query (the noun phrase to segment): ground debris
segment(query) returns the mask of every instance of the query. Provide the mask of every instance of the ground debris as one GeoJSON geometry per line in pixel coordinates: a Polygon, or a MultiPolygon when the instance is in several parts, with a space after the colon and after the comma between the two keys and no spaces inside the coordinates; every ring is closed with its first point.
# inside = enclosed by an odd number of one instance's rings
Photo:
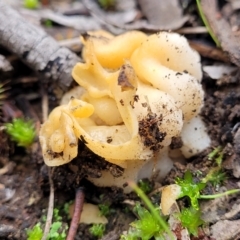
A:
{"type": "Polygon", "coordinates": [[[240,54],[239,50],[240,48],[240,44],[239,37],[235,34],[233,33],[230,25],[224,18],[221,14],[217,7],[217,1],[215,0],[202,0],[201,3],[203,12],[207,19],[212,30],[220,43],[222,49],[228,53],[230,58],[232,62],[238,66],[240,66],[240,54]]]}
{"type": "MultiPolygon", "coordinates": [[[[30,54],[17,45],[16,38],[20,41],[32,40],[19,29],[21,34],[16,36],[18,28],[7,27],[14,23],[15,15],[11,15],[8,21],[2,21],[3,25],[12,30],[13,39],[0,30],[0,42],[8,37],[9,42],[0,47],[0,53],[12,65],[13,70],[0,76],[4,81],[11,79],[8,100],[2,107],[12,110],[10,102],[17,105],[23,105],[21,116],[35,118],[29,111],[32,107],[37,112],[37,117],[41,120],[40,101],[42,94],[38,87],[56,76],[55,84],[62,80],[64,84],[71,81],[71,67],[74,63],[73,59],[78,59],[77,55],[67,50],[62,56],[67,53],[74,57],[67,61],[54,62],[55,57],[59,51],[67,47],[80,54],[82,48],[78,35],[84,31],[102,28],[109,29],[115,34],[130,29],[143,29],[147,31],[156,31],[179,27],[173,24],[183,24],[185,19],[189,20],[183,29],[175,30],[182,34],[192,34],[188,38],[192,47],[203,56],[202,61],[204,66],[211,66],[216,73],[215,77],[204,75],[203,82],[205,89],[205,105],[202,111],[202,115],[212,139],[212,146],[204,152],[183,162],[175,162],[172,171],[163,182],[153,182],[157,185],[173,183],[177,177],[182,178],[187,169],[192,172],[196,181],[202,176],[206,175],[215,164],[208,159],[207,154],[217,147],[222,147],[224,156],[222,168],[227,177],[222,184],[225,189],[240,188],[240,132],[239,127],[240,117],[239,70],[227,72],[220,66],[220,70],[216,68],[220,61],[227,65],[228,70],[232,70],[230,63],[238,60],[239,50],[232,57],[230,49],[239,46],[226,34],[239,34],[239,12],[236,0],[229,1],[233,8],[226,16],[222,7],[221,13],[225,16],[231,27],[219,33],[227,36],[222,40],[223,44],[227,37],[228,45],[222,45],[222,49],[208,44],[209,38],[197,14],[195,1],[183,0],[179,1],[182,5],[170,10],[170,8],[158,16],[153,14],[153,10],[158,11],[157,9],[143,11],[139,4],[145,0],[115,0],[116,4],[113,9],[107,10],[100,7],[97,1],[79,1],[80,7],[74,7],[76,1],[62,0],[54,7],[50,7],[54,0],[50,0],[44,9],[28,10],[19,5],[16,9],[24,16],[26,21],[20,21],[19,26],[24,24],[27,29],[31,13],[36,16],[37,28],[43,28],[57,40],[50,46],[45,48],[49,53],[48,57],[39,47],[39,54],[30,59],[30,54]],[[42,72],[44,78],[40,78],[22,63],[21,58],[33,69],[37,70],[37,59],[42,64],[50,56],[51,63],[45,70],[52,69],[54,74],[42,72]],[[170,22],[163,26],[153,21],[165,16],[171,16],[170,22]],[[84,7],[84,2],[88,2],[89,6],[96,5],[98,10],[84,7]],[[184,8],[184,4],[194,8],[190,13],[184,8]],[[6,47],[15,52],[18,56],[8,53],[6,47]],[[53,24],[50,28],[44,24],[48,21],[53,24]],[[67,7],[60,8],[63,1],[67,7]],[[179,18],[176,22],[175,10],[179,18]],[[68,67],[63,70],[65,62],[68,67]],[[185,12],[182,16],[182,7],[185,12]]],[[[0,131],[0,168],[7,163],[13,164],[11,171],[4,172],[0,177],[2,188],[0,192],[0,239],[26,239],[26,229],[31,228],[44,216],[44,210],[48,207],[49,183],[47,169],[43,162],[40,147],[36,143],[32,146],[31,153],[9,144],[9,140],[4,131],[0,131]]],[[[83,148],[83,144],[79,143],[79,156],[70,163],[56,168],[53,177],[56,199],[56,206],[62,206],[74,198],[75,189],[82,185],[86,190],[86,201],[95,204],[109,203],[115,212],[108,217],[109,222],[106,227],[106,234],[102,240],[117,240],[123,232],[129,228],[129,223],[134,220],[133,216],[123,202],[127,199],[137,199],[133,193],[127,195],[119,188],[102,188],[95,186],[85,178],[89,176],[99,178],[104,170],[110,171],[118,182],[118,176],[123,174],[123,169],[100,158],[87,149],[83,148]]],[[[210,224],[199,230],[198,238],[191,236],[192,240],[210,240],[240,239],[240,224],[239,220],[240,212],[240,202],[236,195],[214,201],[204,201],[208,207],[202,210],[209,214],[210,224]]],[[[145,121],[140,122],[142,132],[147,129],[153,132],[159,127],[155,122],[156,116],[151,116],[145,121]]],[[[89,226],[80,223],[76,239],[95,240],[89,233],[89,226]]],[[[158,147],[154,142],[158,137],[158,141],[164,138],[164,133],[153,134],[149,133],[145,141],[154,147],[158,147]]],[[[171,148],[175,149],[181,147],[181,138],[172,140],[171,148]]],[[[41,41],[35,43],[41,45],[50,37],[40,30],[41,41]]],[[[177,2],[175,1],[161,1],[158,7],[177,2]]],[[[206,189],[206,193],[212,193],[215,189],[211,186],[206,189]]],[[[145,1],[145,8],[152,7],[149,1],[145,1]]],[[[221,24],[215,21],[219,16],[212,14],[216,25],[221,24]]],[[[0,0],[0,6],[11,1],[0,0]]],[[[184,198],[179,205],[187,204],[184,198]]],[[[0,18],[5,13],[1,7],[0,18]]],[[[215,1],[208,1],[210,8],[215,1]]],[[[54,85],[49,87],[54,90],[54,85]]],[[[121,103],[126,104],[123,99],[121,103]]]]}
{"type": "Polygon", "coordinates": [[[0,224],[0,237],[3,238],[7,238],[8,240],[8,237],[14,234],[17,230],[17,228],[12,225],[0,224]]]}
{"type": "Polygon", "coordinates": [[[159,28],[160,29],[167,29],[171,30],[181,28],[188,19],[187,15],[183,16],[183,10],[179,4],[179,0],[170,0],[166,1],[152,0],[150,5],[148,0],[138,0],[139,3],[143,13],[146,17],[148,20],[149,24],[151,24],[159,28]],[[167,9],[171,9],[171,13],[170,15],[168,11],[165,10],[167,9]]]}
{"type": "Polygon", "coordinates": [[[79,62],[79,58],[76,55],[66,48],[60,47],[56,41],[50,37],[41,29],[27,22],[19,13],[3,2],[0,2],[0,22],[2,23],[0,26],[0,44],[15,53],[29,66],[48,80],[52,80],[63,88],[69,87],[72,82],[71,71],[74,65],[79,62]],[[10,17],[11,15],[10,21],[4,21],[10,17]]]}
{"type": "Polygon", "coordinates": [[[231,221],[227,220],[221,220],[216,223],[217,224],[212,225],[210,229],[212,237],[218,240],[222,240],[237,239],[233,237],[235,237],[240,234],[240,220],[231,221]]]}

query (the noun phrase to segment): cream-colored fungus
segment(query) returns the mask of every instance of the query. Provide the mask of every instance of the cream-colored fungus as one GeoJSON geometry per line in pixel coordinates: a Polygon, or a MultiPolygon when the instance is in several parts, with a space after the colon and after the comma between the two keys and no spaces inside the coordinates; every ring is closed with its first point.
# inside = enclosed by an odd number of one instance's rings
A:
{"type": "MultiPolygon", "coordinates": [[[[191,49],[184,37],[174,33],[161,32],[150,36],[138,31],[130,31],[116,37],[102,30],[85,35],[82,39],[84,45],[83,54],[84,63],[78,63],[74,68],[72,73],[73,77],[80,86],[77,91],[72,91],[73,98],[65,97],[62,105],[54,109],[40,131],[40,139],[45,163],[50,166],[57,166],[70,162],[78,153],[78,139],[82,140],[91,151],[110,162],[126,168],[122,178],[118,178],[116,185],[122,185],[129,179],[137,180],[142,177],[151,177],[151,174],[159,172],[159,176],[163,176],[170,170],[172,163],[167,153],[173,137],[182,137],[184,146],[180,149],[184,156],[188,157],[203,150],[210,142],[209,137],[205,134],[208,143],[197,147],[199,136],[194,133],[188,133],[188,129],[196,128],[195,119],[193,125],[189,125],[198,114],[203,104],[203,90],[201,84],[202,73],[199,54],[191,49]],[[189,139],[188,134],[192,134],[192,140],[189,139]],[[188,146],[189,142],[195,146],[188,146]],[[192,154],[186,154],[189,150],[192,154]]],[[[93,180],[97,184],[101,185],[101,181],[106,177],[106,182],[110,185],[114,184],[112,176],[106,171],[101,180],[93,180]]],[[[204,124],[199,129],[204,131],[204,124]]],[[[196,121],[202,124],[201,118],[196,121]]]]}

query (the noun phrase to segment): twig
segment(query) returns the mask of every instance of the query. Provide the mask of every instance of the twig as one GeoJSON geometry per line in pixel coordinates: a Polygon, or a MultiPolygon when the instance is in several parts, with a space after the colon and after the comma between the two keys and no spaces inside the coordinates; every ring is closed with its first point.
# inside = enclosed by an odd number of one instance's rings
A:
{"type": "Polygon", "coordinates": [[[71,49],[71,50],[77,52],[75,51],[79,51],[81,50],[83,46],[81,42],[79,37],[76,38],[68,39],[67,39],[59,41],[59,45],[63,47],[65,47],[71,49]]]}
{"type": "Polygon", "coordinates": [[[13,9],[3,1],[0,1],[0,44],[16,54],[30,67],[43,76],[41,80],[47,79],[49,83],[56,85],[60,85],[63,89],[67,89],[72,82],[71,72],[74,65],[80,60],[75,53],[72,52],[68,49],[59,45],[58,42],[51,37],[39,27],[33,25],[23,18],[18,12],[13,9]]]}
{"type": "Polygon", "coordinates": [[[42,101],[42,116],[43,122],[47,121],[48,115],[48,96],[45,91],[43,86],[41,87],[42,101]]]}
{"type": "Polygon", "coordinates": [[[176,32],[180,34],[201,34],[206,33],[208,32],[206,28],[207,27],[200,26],[196,26],[198,27],[184,27],[176,30],[173,32],[176,32]]]}
{"type": "Polygon", "coordinates": [[[227,53],[220,49],[214,46],[210,46],[200,42],[192,41],[188,41],[191,47],[197,51],[200,55],[205,57],[229,63],[230,62],[229,55],[227,53]]]}
{"type": "Polygon", "coordinates": [[[85,196],[83,188],[78,188],[76,191],[75,202],[74,211],[72,219],[69,230],[68,235],[66,240],[74,240],[76,235],[82,210],[85,196]]]}
{"type": "Polygon", "coordinates": [[[43,236],[41,240],[46,240],[52,224],[53,211],[54,207],[54,185],[52,179],[52,173],[54,172],[54,168],[52,172],[51,173],[51,169],[52,168],[48,167],[48,172],[50,188],[50,194],[49,199],[48,210],[46,222],[43,236]]]}
{"type": "MultiPolygon", "coordinates": [[[[54,184],[52,180],[52,175],[54,171],[54,167],[51,173],[51,167],[48,167],[48,174],[50,187],[50,191],[49,202],[48,207],[47,218],[46,222],[43,236],[41,240],[46,240],[51,227],[53,214],[54,204],[54,184]]],[[[44,123],[47,119],[48,113],[48,96],[44,90],[43,86],[42,89],[42,109],[43,121],[44,123]]]]}
{"type": "Polygon", "coordinates": [[[0,176],[5,174],[9,172],[10,171],[12,171],[12,168],[13,170],[16,165],[14,161],[13,163],[12,161],[7,163],[3,166],[5,167],[0,168],[0,176]]]}

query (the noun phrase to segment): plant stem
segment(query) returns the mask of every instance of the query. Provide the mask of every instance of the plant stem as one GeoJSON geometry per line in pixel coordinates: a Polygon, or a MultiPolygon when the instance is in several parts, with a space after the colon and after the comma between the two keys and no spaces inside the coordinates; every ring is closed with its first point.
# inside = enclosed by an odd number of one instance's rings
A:
{"type": "Polygon", "coordinates": [[[156,211],[153,205],[149,199],[141,189],[133,182],[129,182],[129,186],[134,189],[135,193],[136,192],[146,205],[150,211],[151,213],[154,217],[164,229],[167,232],[171,239],[174,239],[173,235],[166,223],[156,211]]]}
{"type": "Polygon", "coordinates": [[[73,216],[71,222],[68,234],[66,240],[74,240],[77,232],[77,227],[78,229],[79,222],[81,215],[82,210],[83,208],[84,200],[85,196],[83,188],[78,188],[76,191],[75,199],[75,203],[73,216]]]}
{"type": "Polygon", "coordinates": [[[210,27],[210,26],[203,12],[200,2],[200,0],[196,0],[197,5],[199,12],[200,16],[202,20],[210,35],[214,41],[218,48],[219,47],[221,46],[220,43],[210,27]]]}
{"type": "Polygon", "coordinates": [[[240,191],[240,189],[233,189],[222,193],[210,195],[201,195],[200,194],[199,199],[213,199],[228,195],[236,193],[239,193],[240,191]]]}

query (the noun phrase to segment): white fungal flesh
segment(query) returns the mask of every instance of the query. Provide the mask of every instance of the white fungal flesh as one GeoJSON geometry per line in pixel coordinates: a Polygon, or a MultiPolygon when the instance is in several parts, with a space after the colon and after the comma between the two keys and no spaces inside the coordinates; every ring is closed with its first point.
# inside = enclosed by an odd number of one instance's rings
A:
{"type": "Polygon", "coordinates": [[[210,146],[211,141],[206,131],[205,125],[204,124],[202,120],[199,116],[193,118],[189,121],[184,124],[181,134],[182,142],[183,140],[183,145],[181,149],[182,154],[187,158],[191,157],[201,152],[209,146],[210,146]]]}

